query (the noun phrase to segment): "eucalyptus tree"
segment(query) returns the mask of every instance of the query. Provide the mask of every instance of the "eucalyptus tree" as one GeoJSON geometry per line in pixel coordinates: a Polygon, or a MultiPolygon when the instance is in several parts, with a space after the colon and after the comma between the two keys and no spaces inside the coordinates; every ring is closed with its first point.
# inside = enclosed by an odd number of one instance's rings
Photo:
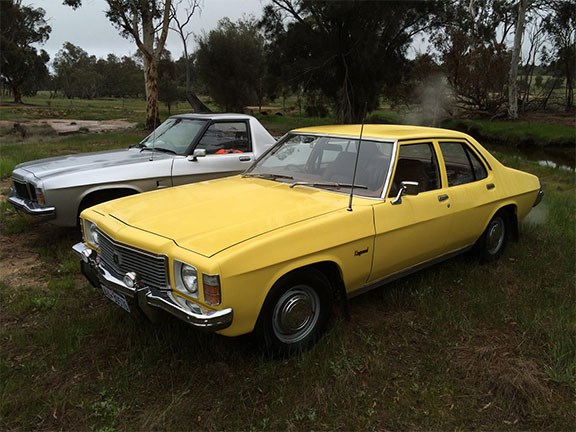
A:
{"type": "Polygon", "coordinates": [[[447,10],[446,21],[430,38],[438,53],[447,81],[454,91],[458,108],[491,115],[498,112],[508,102],[507,88],[510,66],[510,53],[508,49],[507,41],[517,22],[517,0],[452,0],[447,10]]]}
{"type": "Polygon", "coordinates": [[[393,86],[401,81],[407,65],[407,51],[415,36],[434,24],[433,17],[443,12],[445,1],[393,1],[371,2],[356,0],[348,1],[272,0],[265,8],[261,24],[265,30],[269,44],[271,67],[277,76],[281,76],[284,84],[306,92],[320,91],[333,104],[336,120],[343,123],[360,122],[366,111],[371,111],[378,107],[382,86],[393,86]]]}
{"type": "Polygon", "coordinates": [[[509,74],[508,93],[508,118],[513,119],[518,119],[518,85],[517,81],[518,75],[518,65],[520,61],[521,55],[522,42],[525,28],[526,14],[532,0],[518,0],[518,9],[514,40],[511,56],[511,62],[509,74]]]}
{"type": "Polygon", "coordinates": [[[50,56],[43,50],[37,51],[31,44],[44,43],[49,37],[51,30],[44,17],[46,12],[41,8],[35,8],[23,5],[17,0],[0,0],[0,78],[11,88],[15,103],[22,104],[22,95],[28,92],[32,93],[38,89],[38,85],[49,78],[47,65],[50,56]]]}
{"type": "MultiPolygon", "coordinates": [[[[144,66],[146,101],[146,129],[152,129],[160,123],[158,103],[158,68],[162,52],[165,46],[169,30],[169,24],[173,17],[172,0],[106,0],[108,7],[106,15],[115,27],[120,31],[121,35],[134,41],[142,55],[144,66]]],[[[83,0],[64,0],[65,4],[76,8],[81,6],[83,0]]]]}
{"type": "Polygon", "coordinates": [[[551,42],[551,52],[548,53],[556,70],[565,80],[565,106],[567,111],[574,111],[574,83],[576,76],[576,0],[548,0],[547,4],[548,8],[548,13],[545,18],[544,27],[549,36],[551,42]]]}

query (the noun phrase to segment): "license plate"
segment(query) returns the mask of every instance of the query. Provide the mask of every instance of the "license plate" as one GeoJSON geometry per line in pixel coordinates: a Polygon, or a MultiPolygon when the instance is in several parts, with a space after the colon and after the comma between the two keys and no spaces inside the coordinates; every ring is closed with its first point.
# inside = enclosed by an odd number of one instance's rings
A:
{"type": "Polygon", "coordinates": [[[116,292],[106,287],[102,286],[102,289],[106,297],[113,302],[121,307],[128,312],[130,312],[130,308],[127,301],[125,296],[123,294],[119,293],[116,292]]]}

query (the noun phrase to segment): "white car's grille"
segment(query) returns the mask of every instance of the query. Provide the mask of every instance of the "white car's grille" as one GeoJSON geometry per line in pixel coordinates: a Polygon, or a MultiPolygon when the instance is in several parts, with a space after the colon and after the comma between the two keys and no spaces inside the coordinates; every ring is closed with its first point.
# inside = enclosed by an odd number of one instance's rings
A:
{"type": "Polygon", "coordinates": [[[26,200],[31,200],[36,201],[36,196],[34,188],[30,185],[23,181],[18,180],[13,177],[12,181],[14,188],[16,192],[16,196],[26,200]]]}
{"type": "Polygon", "coordinates": [[[166,256],[155,254],[116,242],[99,230],[99,241],[101,265],[115,277],[121,280],[127,272],[135,272],[138,276],[140,281],[146,286],[163,290],[169,289],[168,276],[168,261],[166,256]]]}

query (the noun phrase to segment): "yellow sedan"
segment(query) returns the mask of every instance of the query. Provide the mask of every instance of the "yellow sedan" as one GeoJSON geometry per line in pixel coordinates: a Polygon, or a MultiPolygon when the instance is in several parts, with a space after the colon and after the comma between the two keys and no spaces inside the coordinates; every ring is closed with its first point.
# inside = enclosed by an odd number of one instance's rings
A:
{"type": "Polygon", "coordinates": [[[411,126],[379,125],[343,125],[302,128],[289,132],[242,175],[126,197],[89,208],[81,214],[84,241],[74,246],[86,277],[111,300],[129,312],[138,308],[153,320],[163,310],[196,327],[231,337],[252,332],[265,353],[283,356],[306,350],[318,340],[329,322],[334,307],[345,304],[349,298],[440,261],[474,248],[483,262],[499,258],[509,239],[518,239],[518,223],[543,196],[538,177],[503,166],[471,136],[450,130],[411,126]]]}

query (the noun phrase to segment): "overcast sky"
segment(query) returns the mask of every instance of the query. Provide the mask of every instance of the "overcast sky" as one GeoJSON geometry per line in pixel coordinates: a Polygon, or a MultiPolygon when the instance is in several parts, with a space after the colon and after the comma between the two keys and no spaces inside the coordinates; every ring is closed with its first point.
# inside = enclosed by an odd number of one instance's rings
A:
{"type": "MultiPolygon", "coordinates": [[[[69,42],[81,48],[90,55],[94,55],[99,58],[104,58],[110,53],[120,56],[134,54],[137,49],[135,43],[120,36],[118,30],[114,28],[105,15],[107,5],[105,0],[83,0],[83,6],[75,10],[67,6],[62,5],[62,0],[30,0],[23,2],[37,8],[43,8],[46,12],[45,17],[52,29],[49,40],[43,45],[38,46],[48,52],[52,61],[65,42],[69,42]]],[[[245,15],[260,18],[265,0],[203,0],[202,12],[195,14],[187,29],[195,34],[213,29],[221,18],[228,17],[234,22],[245,15]]],[[[177,33],[171,31],[168,36],[167,49],[171,52],[174,59],[180,58],[182,51],[182,44],[177,33]]],[[[189,51],[193,51],[195,47],[194,37],[189,38],[189,51]]]]}

